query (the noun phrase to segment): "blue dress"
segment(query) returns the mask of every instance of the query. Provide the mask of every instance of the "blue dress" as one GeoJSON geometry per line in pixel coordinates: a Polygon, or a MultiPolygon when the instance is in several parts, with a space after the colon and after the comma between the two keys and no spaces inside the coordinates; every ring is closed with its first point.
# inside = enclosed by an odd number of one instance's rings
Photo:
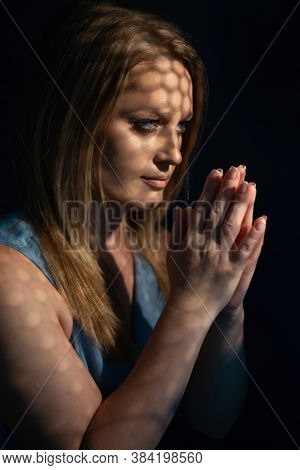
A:
{"type": "MultiPolygon", "coordinates": [[[[138,351],[142,350],[148,339],[166,303],[153,268],[141,254],[133,253],[135,281],[134,298],[132,311],[133,315],[133,339],[138,351]]],[[[101,350],[96,344],[81,328],[75,319],[73,319],[73,328],[70,340],[74,348],[100,389],[105,398],[119,387],[132,369],[138,357],[131,359],[119,359],[104,357],[101,350]]],[[[56,284],[49,271],[37,238],[29,224],[24,220],[22,211],[15,211],[0,219],[0,244],[4,244],[17,250],[32,261],[45,275],[56,289],[56,284]],[[12,225],[18,220],[22,221],[12,230],[12,225]]],[[[2,447],[10,432],[5,426],[0,424],[0,448],[11,449],[25,449],[12,435],[5,447],[2,447]]]]}

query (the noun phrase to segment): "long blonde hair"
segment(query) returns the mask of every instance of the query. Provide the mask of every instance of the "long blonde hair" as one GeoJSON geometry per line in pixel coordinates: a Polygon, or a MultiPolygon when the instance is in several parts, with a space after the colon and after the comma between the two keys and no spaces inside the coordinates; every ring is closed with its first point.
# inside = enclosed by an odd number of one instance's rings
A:
{"type": "MultiPolygon", "coordinates": [[[[163,293],[166,299],[170,289],[165,257],[166,253],[165,244],[157,250],[153,249],[154,233],[159,244],[159,225],[166,213],[169,203],[179,194],[187,167],[189,156],[195,148],[202,125],[203,111],[207,97],[207,81],[204,67],[194,48],[187,42],[177,27],[151,13],[137,11],[98,1],[82,1],[57,17],[45,36],[42,58],[51,76],[41,67],[35,82],[36,107],[32,114],[30,133],[27,147],[29,151],[27,183],[23,206],[25,215],[37,236],[52,276],[60,293],[83,330],[100,346],[104,353],[130,356],[132,352],[130,341],[123,335],[122,321],[113,310],[111,300],[106,292],[104,276],[94,253],[88,245],[86,229],[81,227],[80,244],[73,240],[70,210],[66,210],[65,201],[78,201],[86,208],[93,199],[94,164],[96,143],[98,157],[103,155],[106,131],[123,85],[131,69],[140,62],[154,59],[163,53],[182,62],[189,72],[193,83],[194,118],[183,136],[181,165],[177,166],[164,193],[164,200],[141,225],[131,216],[126,216],[127,229],[135,234],[143,254],[155,271],[163,293]]],[[[102,182],[99,180],[99,198],[105,198],[102,182]]]]}

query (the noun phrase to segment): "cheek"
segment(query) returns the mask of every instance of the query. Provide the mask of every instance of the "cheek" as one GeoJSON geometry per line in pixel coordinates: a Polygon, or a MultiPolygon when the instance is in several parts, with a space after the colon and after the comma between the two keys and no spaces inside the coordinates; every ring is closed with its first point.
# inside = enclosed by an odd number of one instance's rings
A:
{"type": "Polygon", "coordinates": [[[111,137],[105,150],[106,161],[104,158],[103,161],[103,167],[106,173],[116,171],[121,176],[140,174],[140,170],[147,166],[151,151],[150,146],[146,144],[145,139],[143,139],[137,135],[133,135],[127,132],[128,133],[119,133],[111,137]]]}

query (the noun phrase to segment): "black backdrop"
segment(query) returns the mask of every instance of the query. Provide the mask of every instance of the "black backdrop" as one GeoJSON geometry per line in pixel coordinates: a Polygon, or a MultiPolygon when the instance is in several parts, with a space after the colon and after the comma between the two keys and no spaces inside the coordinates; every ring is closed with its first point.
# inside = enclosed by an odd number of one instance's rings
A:
{"type": "MultiPolygon", "coordinates": [[[[264,249],[246,298],[245,307],[246,312],[245,335],[248,368],[256,384],[250,379],[249,393],[244,409],[228,437],[222,440],[214,441],[194,432],[180,428],[176,422],[172,423],[160,444],[160,448],[181,449],[206,448],[268,448],[295,449],[300,442],[299,398],[300,394],[298,333],[300,324],[298,298],[298,204],[299,192],[297,158],[299,154],[299,111],[300,107],[299,72],[299,22],[300,12],[296,1],[248,0],[202,0],[197,5],[190,0],[175,4],[169,1],[157,2],[145,1],[118,1],[119,5],[142,8],[161,14],[179,25],[197,49],[207,68],[210,86],[209,106],[206,126],[203,137],[203,148],[191,171],[190,201],[196,200],[209,169],[241,164],[247,164],[247,180],[257,182],[256,216],[268,214],[268,226],[264,249]]],[[[28,97],[27,87],[28,67],[35,58],[31,48],[1,4],[4,3],[33,48],[48,21],[63,6],[73,2],[69,1],[31,1],[21,2],[4,0],[0,4],[1,26],[1,72],[0,76],[1,124],[0,209],[2,214],[14,207],[22,196],[22,166],[20,162],[20,135],[22,128],[24,103],[28,97]]]]}

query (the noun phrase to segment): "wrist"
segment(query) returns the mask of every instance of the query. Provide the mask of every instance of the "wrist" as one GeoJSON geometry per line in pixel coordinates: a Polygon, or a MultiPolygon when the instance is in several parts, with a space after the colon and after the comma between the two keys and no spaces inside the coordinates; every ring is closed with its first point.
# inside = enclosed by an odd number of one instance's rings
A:
{"type": "Polygon", "coordinates": [[[202,319],[203,323],[207,326],[208,330],[214,321],[219,312],[211,305],[199,295],[189,294],[177,290],[174,292],[171,291],[168,300],[167,304],[173,312],[178,312],[184,314],[194,315],[202,319]]]}
{"type": "Polygon", "coordinates": [[[239,323],[243,324],[245,315],[243,303],[241,305],[233,309],[231,308],[226,308],[226,307],[222,310],[218,316],[217,320],[220,321],[224,321],[230,323],[239,323]]]}

